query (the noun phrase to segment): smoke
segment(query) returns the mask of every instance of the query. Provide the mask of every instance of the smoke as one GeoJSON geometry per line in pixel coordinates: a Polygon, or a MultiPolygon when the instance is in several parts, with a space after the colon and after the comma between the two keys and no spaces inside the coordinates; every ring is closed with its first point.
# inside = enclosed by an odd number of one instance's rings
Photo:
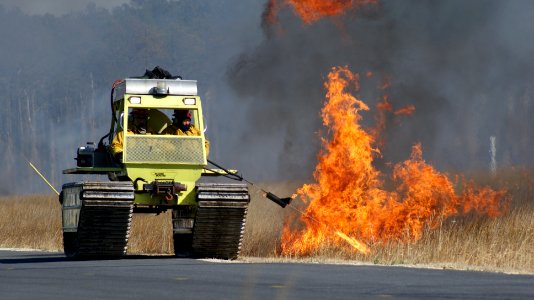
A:
{"type": "MultiPolygon", "coordinates": [[[[258,150],[258,145],[265,145],[263,153],[279,157],[276,172],[291,177],[308,175],[315,164],[315,156],[320,147],[315,132],[323,130],[318,117],[325,95],[322,82],[331,67],[348,65],[350,69],[362,75],[360,98],[373,107],[386,92],[395,109],[412,103],[417,109],[412,117],[389,117],[385,135],[384,160],[393,162],[406,159],[413,144],[421,141],[425,158],[441,169],[486,169],[488,164],[487,143],[490,136],[499,136],[499,151],[496,158],[499,166],[514,165],[531,165],[534,161],[531,152],[534,142],[531,138],[534,125],[531,116],[534,111],[533,94],[534,62],[531,58],[534,48],[534,40],[529,38],[534,32],[534,1],[488,1],[484,0],[464,1],[403,1],[387,0],[377,6],[363,10],[350,10],[344,15],[328,18],[306,25],[287,7],[278,12],[276,24],[264,23],[264,41],[257,47],[244,51],[228,70],[228,81],[243,103],[248,104],[247,123],[251,125],[242,132],[242,138],[250,141],[250,149],[258,150]],[[385,92],[377,87],[388,77],[391,85],[385,92]],[[374,76],[366,77],[367,72],[372,72],[374,76]]],[[[373,120],[372,112],[364,115],[369,127],[373,120]]]]}
{"type": "Polygon", "coordinates": [[[92,5],[96,7],[111,9],[113,8],[129,2],[129,0],[79,0],[75,1],[69,0],[48,0],[44,1],[40,0],[3,0],[2,4],[8,8],[17,8],[26,14],[35,15],[48,14],[61,15],[77,11],[81,11],[87,7],[92,5]]]}

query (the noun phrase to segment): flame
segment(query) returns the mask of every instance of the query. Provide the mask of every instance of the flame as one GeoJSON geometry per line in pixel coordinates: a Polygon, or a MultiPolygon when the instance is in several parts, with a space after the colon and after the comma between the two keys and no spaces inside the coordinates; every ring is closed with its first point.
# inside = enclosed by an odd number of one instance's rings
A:
{"type": "Polygon", "coordinates": [[[336,231],[335,233],[360,252],[364,254],[369,254],[370,252],[370,250],[368,246],[364,244],[353,238],[349,237],[343,233],[339,231],[336,231]]]}
{"type": "Polygon", "coordinates": [[[295,12],[305,23],[310,24],[319,20],[325,17],[328,17],[340,15],[351,9],[355,9],[369,5],[377,4],[379,0],[327,0],[329,1],[321,0],[269,0],[266,6],[266,10],[264,13],[264,18],[268,23],[273,24],[276,19],[276,13],[281,7],[289,5],[292,6],[295,12]]]}
{"type": "Polygon", "coordinates": [[[399,115],[405,115],[410,116],[414,114],[415,110],[415,106],[413,105],[408,105],[399,109],[394,112],[394,115],[398,116],[399,115]]]}
{"type": "MultiPolygon", "coordinates": [[[[444,220],[451,216],[469,213],[474,213],[495,217],[501,215],[505,208],[504,204],[509,198],[505,190],[495,191],[488,187],[478,188],[471,182],[462,181],[463,190],[458,195],[455,190],[455,184],[446,176],[424,161],[420,144],[414,145],[409,159],[394,166],[391,177],[395,187],[390,191],[384,190],[383,174],[373,166],[373,159],[381,154],[377,146],[377,137],[360,126],[361,117],[360,112],[369,110],[368,106],[362,101],[354,97],[348,90],[357,89],[359,76],[353,73],[346,67],[335,67],[329,74],[325,84],[327,100],[322,110],[322,122],[329,129],[330,137],[322,137],[323,148],[318,157],[318,163],[314,173],[315,183],[306,184],[297,190],[297,197],[309,205],[298,221],[302,225],[300,229],[288,226],[296,220],[286,220],[282,240],[282,255],[310,255],[325,245],[345,247],[347,242],[364,254],[370,251],[366,244],[372,244],[391,241],[402,242],[414,242],[420,239],[425,229],[434,229],[444,220]]],[[[381,109],[392,111],[386,97],[381,109]]]]}
{"type": "Polygon", "coordinates": [[[379,111],[381,112],[385,112],[389,111],[390,113],[393,109],[393,108],[392,104],[389,101],[389,97],[386,95],[385,94],[382,98],[382,101],[378,102],[376,106],[379,111]]]}
{"type": "Polygon", "coordinates": [[[263,20],[268,24],[272,24],[276,23],[277,17],[276,13],[278,5],[278,1],[276,0],[269,0],[266,6],[265,10],[263,14],[263,20]]]}

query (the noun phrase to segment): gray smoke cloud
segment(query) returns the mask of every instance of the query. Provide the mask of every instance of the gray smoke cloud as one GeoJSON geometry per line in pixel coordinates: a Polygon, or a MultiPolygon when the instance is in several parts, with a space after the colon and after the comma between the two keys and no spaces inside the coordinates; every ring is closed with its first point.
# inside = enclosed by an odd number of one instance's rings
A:
{"type": "Polygon", "coordinates": [[[78,11],[81,11],[89,5],[93,5],[100,8],[111,9],[126,3],[130,2],[130,0],[78,0],[74,1],[70,0],[3,0],[2,3],[5,7],[12,9],[17,8],[23,12],[32,15],[40,15],[44,14],[61,15],[78,11]]]}
{"type": "MultiPolygon", "coordinates": [[[[499,166],[512,165],[531,165],[534,161],[532,155],[534,122],[531,116],[534,111],[533,94],[534,62],[531,58],[534,48],[534,40],[530,38],[534,32],[534,2],[526,0],[511,1],[461,0],[439,1],[402,1],[388,0],[375,7],[359,11],[353,10],[340,17],[326,18],[309,25],[304,25],[290,9],[279,11],[277,24],[265,27],[265,39],[258,47],[244,51],[228,70],[229,84],[234,88],[240,99],[249,106],[247,123],[254,124],[242,132],[242,138],[252,140],[253,150],[276,151],[280,159],[275,171],[290,177],[306,176],[313,170],[319,145],[316,133],[322,128],[319,117],[325,94],[322,82],[333,66],[348,66],[352,71],[361,73],[361,90],[357,96],[373,107],[384,93],[378,87],[382,78],[389,77],[392,85],[386,92],[395,108],[414,103],[417,112],[411,117],[389,117],[385,136],[384,160],[395,162],[408,158],[413,143],[422,142],[424,158],[439,168],[449,170],[490,169],[489,136],[497,136],[497,159],[499,166]],[[364,76],[369,70],[375,74],[370,78],[364,76]]],[[[370,126],[373,120],[373,112],[364,114],[364,124],[370,126]]]]}

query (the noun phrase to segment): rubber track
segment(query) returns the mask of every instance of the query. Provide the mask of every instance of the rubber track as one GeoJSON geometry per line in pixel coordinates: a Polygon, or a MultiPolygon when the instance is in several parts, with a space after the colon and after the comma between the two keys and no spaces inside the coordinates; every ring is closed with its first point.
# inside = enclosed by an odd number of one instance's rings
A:
{"type": "Polygon", "coordinates": [[[82,202],[82,206],[79,219],[77,235],[77,252],[75,257],[115,257],[124,255],[126,253],[133,210],[134,193],[133,184],[129,182],[84,182],[82,188],[80,198],[82,202]]]}
{"type": "Polygon", "coordinates": [[[226,259],[234,259],[238,257],[240,251],[246,220],[247,211],[250,198],[246,184],[223,184],[208,183],[197,185],[197,200],[198,204],[193,231],[193,242],[192,246],[195,257],[204,257],[226,259]]]}

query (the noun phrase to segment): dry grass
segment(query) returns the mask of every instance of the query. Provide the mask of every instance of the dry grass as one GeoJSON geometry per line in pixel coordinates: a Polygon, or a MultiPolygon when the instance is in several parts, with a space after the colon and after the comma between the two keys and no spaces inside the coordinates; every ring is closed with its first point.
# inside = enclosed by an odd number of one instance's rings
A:
{"type": "MultiPolygon", "coordinates": [[[[290,209],[288,206],[284,209],[264,197],[262,192],[254,188],[250,190],[251,196],[251,201],[248,212],[247,221],[241,253],[242,256],[265,257],[273,257],[278,256],[280,245],[281,234],[284,224],[284,219],[290,209]]],[[[266,183],[261,185],[265,190],[270,191],[281,197],[286,197],[291,196],[300,185],[297,183],[266,183]]]]}
{"type": "MultiPolygon", "coordinates": [[[[57,251],[63,251],[61,221],[61,207],[55,194],[49,195],[39,195],[4,197],[0,198],[0,248],[24,248],[57,251]]],[[[129,254],[168,254],[173,253],[172,242],[172,226],[170,213],[164,213],[159,216],[149,215],[134,215],[132,226],[131,237],[129,243],[129,254]]]]}
{"type": "Polygon", "coordinates": [[[20,196],[6,197],[0,198],[0,247],[17,248],[26,248],[58,251],[62,250],[61,208],[56,195],[40,195],[20,196]]]}
{"type": "MultiPolygon", "coordinates": [[[[263,197],[260,192],[252,190],[252,197],[242,250],[242,256],[284,260],[291,259],[300,259],[326,262],[351,260],[379,264],[423,264],[447,268],[473,269],[512,272],[534,272],[534,173],[521,172],[512,170],[496,179],[479,175],[479,181],[495,186],[507,186],[513,198],[509,212],[502,217],[494,219],[471,216],[444,221],[440,227],[435,230],[426,230],[422,239],[415,244],[383,244],[370,242],[373,254],[366,256],[357,253],[349,248],[341,249],[325,245],[310,258],[279,257],[280,236],[285,215],[293,210],[288,208],[283,209],[263,197]]],[[[60,213],[60,206],[55,195],[0,197],[0,247],[40,249],[58,251],[62,250],[60,213]]],[[[158,216],[150,215],[134,215],[128,254],[172,254],[172,236],[171,213],[167,212],[158,216]]],[[[264,188],[285,197],[293,193],[298,184],[279,183],[277,184],[263,184],[264,188]]]]}
{"type": "Polygon", "coordinates": [[[134,214],[129,242],[128,243],[128,254],[174,254],[173,245],[171,211],[158,215],[138,214],[134,214]]]}

